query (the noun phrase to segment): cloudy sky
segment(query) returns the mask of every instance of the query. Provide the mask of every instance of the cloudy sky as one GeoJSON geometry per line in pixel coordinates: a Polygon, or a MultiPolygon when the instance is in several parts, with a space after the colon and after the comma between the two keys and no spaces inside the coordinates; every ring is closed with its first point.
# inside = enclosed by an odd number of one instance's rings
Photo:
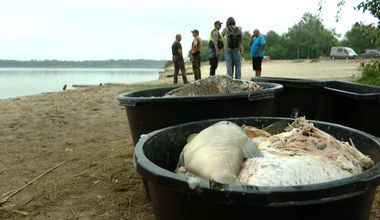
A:
{"type": "MultiPolygon", "coordinates": [[[[274,0],[259,1],[255,0],[233,0],[231,4],[224,1],[212,1],[196,0],[188,1],[166,0],[5,0],[0,0],[0,59],[28,60],[33,59],[42,60],[46,59],[71,60],[145,59],[171,59],[171,46],[177,33],[183,34],[182,44],[185,51],[190,49],[192,37],[190,31],[195,28],[199,29],[201,38],[207,39],[216,19],[225,23],[226,19],[231,16],[235,18],[237,25],[248,31],[258,28],[264,34],[272,30],[280,34],[287,32],[289,28],[298,23],[305,12],[309,12],[316,15],[319,0],[292,0],[288,1],[274,0]]],[[[339,22],[335,22],[336,6],[338,0],[326,0],[321,16],[324,26],[329,29],[335,28],[337,33],[344,35],[357,20],[367,24],[378,21],[367,13],[356,12],[352,7],[364,0],[348,0],[344,8],[339,22]]]]}

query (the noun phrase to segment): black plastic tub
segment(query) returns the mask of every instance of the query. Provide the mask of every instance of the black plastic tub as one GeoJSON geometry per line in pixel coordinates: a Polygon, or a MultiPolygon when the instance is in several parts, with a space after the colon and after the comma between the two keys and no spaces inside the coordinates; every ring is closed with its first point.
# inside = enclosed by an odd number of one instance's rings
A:
{"type": "MultiPolygon", "coordinates": [[[[358,175],[340,180],[324,183],[293,187],[246,187],[239,185],[230,185],[228,189],[213,188],[207,181],[200,182],[200,187],[196,190],[190,189],[186,178],[182,175],[174,173],[180,153],[186,142],[187,137],[191,134],[198,132],[220,120],[214,119],[183,124],[169,127],[154,131],[142,137],[135,147],[135,155],[136,168],[147,184],[148,190],[154,210],[155,217],[159,220],[214,219],[222,220],[227,219],[313,219],[317,220],[323,219],[368,220],[377,187],[380,181],[380,142],[370,134],[336,124],[313,121],[317,127],[333,135],[338,139],[348,141],[349,137],[360,151],[370,156],[375,162],[374,167],[358,175]]],[[[248,117],[246,118],[233,118],[225,119],[241,125],[265,126],[281,119],[272,117],[248,117]]],[[[288,119],[290,123],[294,119],[288,119]]]]}
{"type": "Polygon", "coordinates": [[[138,142],[140,135],[165,127],[178,124],[200,120],[216,118],[252,116],[274,116],[274,94],[280,92],[283,88],[281,84],[259,82],[257,84],[265,88],[264,90],[247,93],[229,94],[182,97],[162,97],[168,92],[180,86],[173,86],[149,89],[125,93],[118,96],[117,98],[121,105],[125,106],[126,112],[128,119],[131,133],[134,144],[138,142]]]}
{"type": "Polygon", "coordinates": [[[282,117],[291,117],[304,116],[308,119],[315,119],[316,112],[318,107],[318,101],[320,93],[324,86],[324,81],[313,80],[305,79],[287,78],[267,77],[254,77],[250,80],[257,82],[265,82],[282,84],[284,88],[282,92],[275,94],[275,109],[276,113],[275,116],[282,117]]]}
{"type": "Polygon", "coordinates": [[[320,96],[318,109],[316,119],[340,124],[355,128],[369,133],[376,136],[380,137],[380,87],[366,85],[355,83],[340,81],[326,81],[325,86],[320,96]]]}

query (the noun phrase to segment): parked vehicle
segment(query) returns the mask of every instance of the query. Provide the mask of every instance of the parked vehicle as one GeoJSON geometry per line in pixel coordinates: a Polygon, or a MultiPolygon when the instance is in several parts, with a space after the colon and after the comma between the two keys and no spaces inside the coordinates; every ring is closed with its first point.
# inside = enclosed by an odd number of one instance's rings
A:
{"type": "Polygon", "coordinates": [[[354,59],[358,57],[358,56],[355,51],[351,48],[347,47],[332,47],[330,53],[330,58],[333,59],[354,59]]]}
{"type": "Polygon", "coordinates": [[[373,58],[380,57],[380,51],[373,49],[367,49],[363,51],[362,50],[361,57],[364,58],[373,58]]]}

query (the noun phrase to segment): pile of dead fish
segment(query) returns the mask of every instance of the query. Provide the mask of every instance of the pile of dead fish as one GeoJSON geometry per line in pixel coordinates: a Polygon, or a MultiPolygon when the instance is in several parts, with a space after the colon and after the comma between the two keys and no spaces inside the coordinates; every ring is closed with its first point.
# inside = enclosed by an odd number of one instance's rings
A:
{"type": "Polygon", "coordinates": [[[303,117],[299,117],[291,124],[286,126],[283,132],[272,135],[270,131],[256,128],[252,126],[240,126],[228,121],[221,121],[206,128],[199,133],[190,136],[180,155],[178,166],[176,172],[193,177],[202,178],[216,183],[254,185],[259,186],[291,186],[312,184],[332,181],[356,175],[374,166],[374,162],[367,156],[358,151],[355,146],[351,146],[348,142],[340,141],[329,134],[317,128],[303,117]]]}
{"type": "Polygon", "coordinates": [[[201,79],[185,85],[178,88],[170,91],[165,94],[165,96],[189,96],[210,95],[225,94],[240,93],[244,93],[262,90],[263,88],[254,82],[247,80],[237,80],[233,79],[229,76],[223,75],[218,75],[214,76],[210,76],[204,79],[201,79]]]}

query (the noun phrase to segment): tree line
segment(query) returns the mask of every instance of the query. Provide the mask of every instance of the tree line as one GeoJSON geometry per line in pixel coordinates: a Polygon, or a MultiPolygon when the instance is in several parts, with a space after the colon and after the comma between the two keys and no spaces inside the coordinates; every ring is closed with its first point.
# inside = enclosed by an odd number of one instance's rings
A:
{"type": "Polygon", "coordinates": [[[165,65],[166,60],[154,60],[138,59],[134,60],[126,59],[120,59],[118,60],[98,60],[76,61],[71,61],[49,60],[30,60],[26,61],[12,60],[0,60],[0,67],[5,68],[142,68],[163,69],[165,65]]]}
{"type": "MultiPolygon", "coordinates": [[[[265,55],[270,57],[272,59],[315,59],[323,57],[328,57],[332,46],[344,46],[353,48],[359,55],[364,49],[376,49],[380,48],[380,32],[378,28],[373,25],[365,25],[362,23],[355,23],[350,30],[346,32],[342,40],[338,40],[341,36],[336,33],[334,29],[330,30],[325,28],[319,17],[310,13],[305,13],[299,22],[290,27],[286,33],[280,35],[274,31],[270,31],[265,34],[262,33],[267,41],[267,45],[265,55]]],[[[249,43],[252,35],[249,31],[244,31],[242,40],[242,44],[245,60],[250,60],[250,47],[249,43]]],[[[208,61],[208,40],[202,40],[203,45],[201,51],[202,61],[208,61]]],[[[224,53],[222,53],[220,59],[224,60],[224,53]]],[[[202,38],[208,39],[208,35],[202,38]]],[[[191,52],[189,51],[189,57],[191,57],[191,52]]]]}

